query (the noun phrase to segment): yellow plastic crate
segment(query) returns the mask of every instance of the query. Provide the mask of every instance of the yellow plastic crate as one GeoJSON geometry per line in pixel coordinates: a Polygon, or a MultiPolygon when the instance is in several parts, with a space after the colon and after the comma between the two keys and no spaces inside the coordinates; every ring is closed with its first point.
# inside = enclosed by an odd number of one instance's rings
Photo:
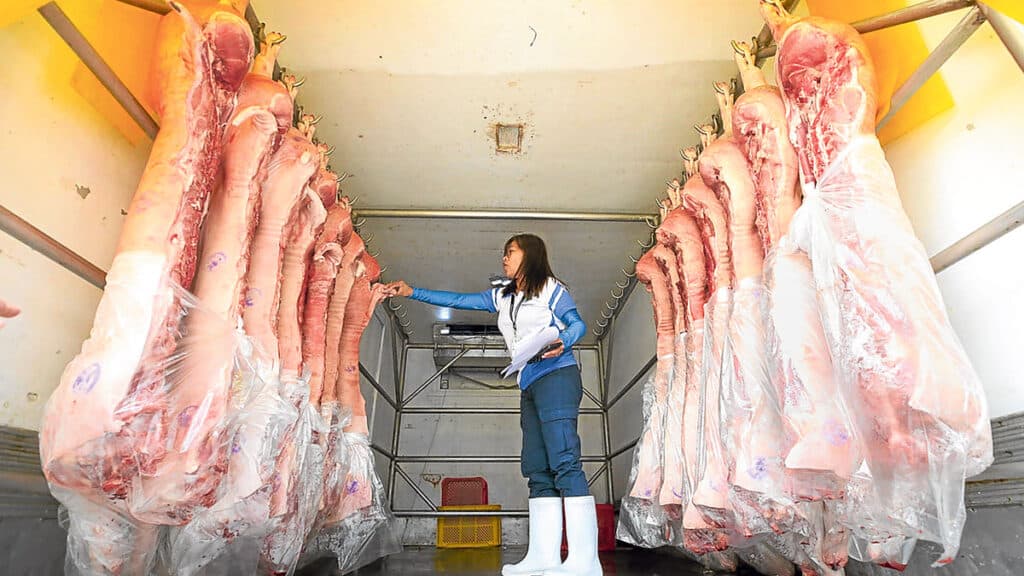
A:
{"type": "MultiPolygon", "coordinates": [[[[437,518],[437,548],[476,548],[501,546],[501,524],[500,517],[469,516],[465,517],[448,516],[437,518]]],[[[501,510],[501,505],[460,505],[458,506],[439,506],[440,511],[496,511],[501,510]]]]}

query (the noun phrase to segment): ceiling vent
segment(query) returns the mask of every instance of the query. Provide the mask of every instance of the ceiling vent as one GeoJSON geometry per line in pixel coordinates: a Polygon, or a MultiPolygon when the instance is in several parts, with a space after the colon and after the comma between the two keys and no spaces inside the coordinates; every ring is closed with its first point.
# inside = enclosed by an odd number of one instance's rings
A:
{"type": "Polygon", "coordinates": [[[496,148],[498,152],[513,153],[517,153],[521,152],[523,129],[523,124],[498,124],[496,130],[496,148]]]}

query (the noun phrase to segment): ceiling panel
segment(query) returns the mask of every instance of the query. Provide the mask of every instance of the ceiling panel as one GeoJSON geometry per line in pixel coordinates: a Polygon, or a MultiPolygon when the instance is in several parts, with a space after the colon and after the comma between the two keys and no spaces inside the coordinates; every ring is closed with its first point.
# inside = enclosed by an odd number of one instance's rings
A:
{"type": "MultiPolygon", "coordinates": [[[[586,343],[594,340],[592,332],[615,283],[625,280],[622,269],[631,267],[629,256],[639,256],[641,249],[636,240],[647,240],[650,231],[645,223],[619,223],[564,221],[543,221],[368,218],[361,228],[363,236],[373,234],[372,245],[380,248],[379,261],[389,268],[384,276],[387,281],[404,280],[414,286],[434,289],[473,292],[489,289],[488,276],[501,273],[500,259],[505,241],[514,234],[521,232],[535,233],[546,241],[553,270],[568,286],[588,327],[586,343]]],[[[434,322],[452,322],[495,323],[494,315],[488,313],[448,311],[407,299],[399,299],[405,304],[416,343],[430,341],[434,322]]]]}

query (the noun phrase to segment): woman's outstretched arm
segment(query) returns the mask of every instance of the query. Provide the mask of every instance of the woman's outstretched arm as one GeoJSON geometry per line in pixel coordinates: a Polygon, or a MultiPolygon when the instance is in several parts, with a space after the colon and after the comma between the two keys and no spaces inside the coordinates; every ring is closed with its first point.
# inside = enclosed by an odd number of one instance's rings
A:
{"type": "Polygon", "coordinates": [[[495,289],[491,289],[476,293],[463,293],[417,288],[413,288],[403,281],[398,281],[388,285],[388,290],[395,294],[434,305],[463,310],[470,310],[485,311],[493,313],[497,312],[495,289]]]}

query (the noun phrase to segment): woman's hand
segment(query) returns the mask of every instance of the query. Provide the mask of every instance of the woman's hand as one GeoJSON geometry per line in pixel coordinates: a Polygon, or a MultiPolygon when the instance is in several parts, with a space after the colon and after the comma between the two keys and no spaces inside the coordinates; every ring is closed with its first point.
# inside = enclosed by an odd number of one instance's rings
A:
{"type": "Polygon", "coordinates": [[[388,284],[386,288],[389,294],[393,296],[399,296],[408,297],[412,295],[413,289],[404,281],[399,280],[388,284]]]}
{"type": "Polygon", "coordinates": [[[554,341],[550,344],[558,344],[557,348],[553,349],[542,355],[542,358],[545,359],[556,357],[560,355],[564,352],[564,344],[560,337],[554,341]]]}

